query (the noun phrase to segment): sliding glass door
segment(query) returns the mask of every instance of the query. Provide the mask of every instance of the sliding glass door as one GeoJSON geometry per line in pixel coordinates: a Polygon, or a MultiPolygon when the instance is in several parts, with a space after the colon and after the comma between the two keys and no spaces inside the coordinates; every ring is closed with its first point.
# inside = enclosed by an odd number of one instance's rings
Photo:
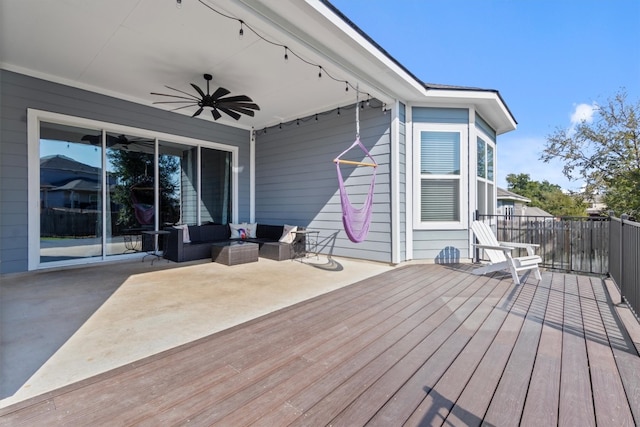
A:
{"type": "Polygon", "coordinates": [[[39,265],[76,263],[80,260],[100,259],[142,252],[151,248],[143,235],[145,231],[156,230],[175,224],[227,223],[232,220],[232,191],[233,173],[231,152],[158,138],[150,134],[131,132],[121,133],[98,127],[84,127],[40,121],[38,138],[40,203],[39,228],[39,265]]]}
{"type": "Polygon", "coordinates": [[[74,127],[50,123],[42,123],[40,131],[41,138],[39,147],[40,167],[40,263],[102,256],[102,222],[101,207],[102,185],[102,158],[99,139],[87,138],[92,135],[101,135],[99,130],[74,127]]]}

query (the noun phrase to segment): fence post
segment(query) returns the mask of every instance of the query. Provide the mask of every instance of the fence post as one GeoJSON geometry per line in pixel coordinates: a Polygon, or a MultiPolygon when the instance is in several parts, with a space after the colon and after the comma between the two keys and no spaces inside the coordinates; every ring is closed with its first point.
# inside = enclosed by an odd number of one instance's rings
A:
{"type": "Polygon", "coordinates": [[[620,257],[620,286],[621,304],[625,303],[624,302],[623,287],[624,275],[623,271],[624,267],[624,255],[623,251],[624,245],[623,246],[624,238],[624,234],[623,229],[624,225],[624,221],[629,219],[629,215],[623,213],[620,218],[621,219],[620,232],[620,253],[619,251],[620,257]]]}

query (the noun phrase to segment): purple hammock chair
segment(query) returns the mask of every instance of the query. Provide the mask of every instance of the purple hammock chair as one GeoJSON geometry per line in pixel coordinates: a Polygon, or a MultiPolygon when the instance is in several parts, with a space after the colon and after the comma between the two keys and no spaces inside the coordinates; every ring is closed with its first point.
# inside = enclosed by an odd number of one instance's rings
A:
{"type": "MultiPolygon", "coordinates": [[[[355,243],[360,243],[364,241],[368,233],[371,221],[374,190],[377,164],[367,149],[361,142],[358,133],[355,142],[346,150],[333,160],[336,164],[342,210],[342,218],[345,231],[350,240],[355,243]],[[373,172],[366,200],[361,208],[355,208],[349,200],[340,167],[340,163],[358,166],[364,166],[373,167],[373,172]],[[373,163],[360,162],[356,161],[342,160],[340,158],[354,147],[358,147],[371,159],[373,163]]],[[[359,109],[356,103],[356,111],[359,109]]]]}

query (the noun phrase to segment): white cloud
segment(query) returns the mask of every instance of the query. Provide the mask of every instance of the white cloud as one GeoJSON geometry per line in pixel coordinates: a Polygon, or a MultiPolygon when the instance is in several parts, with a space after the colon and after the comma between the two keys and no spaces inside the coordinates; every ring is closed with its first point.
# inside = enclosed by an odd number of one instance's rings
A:
{"type": "Polygon", "coordinates": [[[508,134],[501,137],[498,142],[498,186],[506,188],[507,184],[505,179],[507,174],[519,174],[524,173],[529,175],[531,180],[542,182],[546,180],[552,184],[556,184],[567,190],[578,191],[583,183],[576,181],[570,181],[562,174],[563,163],[559,161],[553,161],[546,163],[538,159],[544,148],[547,139],[538,137],[512,137],[508,134]]]}
{"type": "Polygon", "coordinates": [[[596,102],[592,102],[591,104],[574,104],[574,110],[570,117],[571,122],[568,130],[570,136],[575,133],[576,126],[583,122],[588,123],[592,123],[594,114],[597,110],[598,106],[596,102]]]}

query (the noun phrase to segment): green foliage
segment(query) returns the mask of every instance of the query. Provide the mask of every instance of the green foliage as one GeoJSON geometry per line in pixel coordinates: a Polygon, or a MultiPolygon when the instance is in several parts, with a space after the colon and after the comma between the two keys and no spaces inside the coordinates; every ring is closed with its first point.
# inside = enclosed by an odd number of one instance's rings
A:
{"type": "MultiPolygon", "coordinates": [[[[154,158],[152,154],[127,150],[108,150],[107,155],[113,167],[113,175],[118,178],[112,194],[112,202],[120,206],[117,223],[125,227],[134,227],[139,226],[135,216],[133,201],[135,197],[137,203],[145,204],[150,206],[154,205],[154,158]]],[[[180,168],[178,159],[172,156],[163,155],[159,156],[160,219],[160,223],[175,223],[179,218],[179,201],[176,197],[177,185],[173,178],[180,168]]]]}
{"type": "Polygon", "coordinates": [[[582,216],[586,215],[586,204],[582,199],[582,197],[574,194],[565,194],[559,185],[549,183],[547,180],[540,182],[531,180],[529,174],[509,174],[506,178],[508,185],[508,190],[530,199],[529,206],[538,207],[555,216],[582,216]]]}
{"type": "Polygon", "coordinates": [[[626,213],[637,217],[640,213],[640,100],[635,103],[628,103],[626,91],[622,90],[604,104],[597,106],[595,118],[592,123],[582,122],[574,129],[558,129],[551,135],[547,137],[547,143],[540,159],[546,162],[558,158],[564,163],[563,174],[571,179],[583,179],[586,184],[586,195],[603,194],[605,203],[617,214],[626,213]]]}

